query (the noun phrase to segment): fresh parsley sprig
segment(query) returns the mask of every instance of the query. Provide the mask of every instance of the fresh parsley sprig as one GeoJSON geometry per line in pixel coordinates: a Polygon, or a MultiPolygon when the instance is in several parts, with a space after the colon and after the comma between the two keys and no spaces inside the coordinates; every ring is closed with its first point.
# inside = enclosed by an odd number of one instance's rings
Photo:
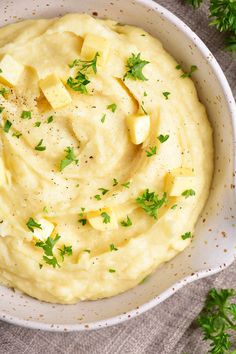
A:
{"type": "Polygon", "coordinates": [[[235,289],[222,289],[217,291],[214,287],[209,292],[206,299],[204,307],[197,320],[198,325],[202,328],[204,335],[204,340],[210,340],[210,348],[209,353],[216,354],[224,354],[228,353],[231,348],[232,344],[230,338],[230,331],[236,331],[236,302],[230,302],[236,295],[235,289]]]}
{"type": "Polygon", "coordinates": [[[144,60],[141,59],[141,53],[138,53],[136,56],[133,52],[131,56],[131,57],[128,58],[126,67],[128,69],[124,77],[124,79],[127,78],[135,80],[147,81],[148,80],[144,75],[142,71],[144,67],[145,66],[150,63],[148,61],[144,60]]]}
{"type": "Polygon", "coordinates": [[[157,213],[160,208],[167,202],[167,195],[164,191],[162,198],[158,198],[160,197],[154,192],[149,192],[149,189],[146,189],[144,193],[137,198],[136,201],[139,205],[147,214],[155,219],[159,218],[158,217],[157,213]]]}
{"type": "MultiPolygon", "coordinates": [[[[211,21],[210,24],[214,26],[221,32],[227,32],[227,37],[225,42],[226,44],[226,50],[233,52],[236,51],[236,0],[210,0],[210,4],[209,9],[210,13],[209,17],[211,21]]],[[[199,7],[203,2],[203,0],[187,0],[185,1],[195,8],[199,7]]]]}
{"type": "Polygon", "coordinates": [[[64,150],[66,153],[65,157],[62,161],[61,159],[60,166],[60,171],[61,171],[66,167],[72,163],[75,162],[77,164],[78,164],[78,160],[75,155],[74,150],[73,148],[69,147],[68,147],[64,150]]]}

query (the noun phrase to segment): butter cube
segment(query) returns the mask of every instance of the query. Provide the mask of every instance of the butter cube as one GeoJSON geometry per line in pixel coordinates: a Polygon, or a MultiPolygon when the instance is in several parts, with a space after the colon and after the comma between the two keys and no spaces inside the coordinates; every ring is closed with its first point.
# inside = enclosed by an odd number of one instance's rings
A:
{"type": "Polygon", "coordinates": [[[105,208],[100,210],[88,212],[87,215],[87,219],[92,227],[97,230],[103,231],[107,231],[117,229],[118,227],[118,223],[117,218],[115,214],[111,209],[105,208]]]}
{"type": "Polygon", "coordinates": [[[140,144],[144,142],[148,136],[150,131],[150,116],[148,115],[132,115],[127,117],[126,122],[130,135],[131,142],[136,145],[140,144]]]}
{"type": "Polygon", "coordinates": [[[37,223],[41,225],[41,229],[37,228],[34,229],[34,234],[35,238],[36,238],[42,241],[46,240],[52,233],[54,229],[55,225],[44,218],[41,218],[37,220],[37,223]]]}
{"type": "Polygon", "coordinates": [[[17,85],[17,83],[23,71],[24,67],[19,63],[11,56],[7,54],[1,59],[0,64],[0,81],[7,84],[11,86],[13,86],[17,85]]]}
{"type": "Polygon", "coordinates": [[[39,85],[43,93],[48,101],[51,105],[53,109],[56,109],[61,108],[71,103],[72,100],[70,95],[60,79],[54,74],[49,74],[46,78],[39,81],[39,85]]]}
{"type": "Polygon", "coordinates": [[[95,35],[91,34],[87,34],[84,40],[84,42],[81,51],[81,57],[86,60],[91,60],[95,57],[96,53],[99,53],[98,62],[98,64],[101,63],[105,64],[107,62],[109,53],[109,45],[108,40],[100,36],[95,35]]]}
{"type": "Polygon", "coordinates": [[[185,190],[193,188],[195,186],[196,182],[195,178],[191,169],[183,168],[179,168],[177,169],[172,171],[168,173],[167,172],[166,181],[166,190],[169,195],[170,196],[177,197],[182,195],[182,194],[185,190]]]}

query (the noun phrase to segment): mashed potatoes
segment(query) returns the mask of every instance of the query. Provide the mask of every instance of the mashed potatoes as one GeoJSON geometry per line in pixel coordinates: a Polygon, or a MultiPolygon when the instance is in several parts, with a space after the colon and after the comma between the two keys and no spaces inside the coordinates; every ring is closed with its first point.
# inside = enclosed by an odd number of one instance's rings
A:
{"type": "Polygon", "coordinates": [[[138,284],[161,264],[169,260],[188,246],[194,236],[194,226],[208,196],[213,167],[212,133],[204,108],[198,99],[194,85],[189,78],[196,67],[192,66],[187,74],[183,73],[180,66],[163,48],[160,42],[141,29],[128,26],[122,26],[112,21],[96,20],[87,15],[71,14],[59,19],[23,21],[0,29],[0,259],[0,283],[14,287],[36,298],[54,303],[74,303],[80,300],[108,297],[122,292],[138,284]]]}

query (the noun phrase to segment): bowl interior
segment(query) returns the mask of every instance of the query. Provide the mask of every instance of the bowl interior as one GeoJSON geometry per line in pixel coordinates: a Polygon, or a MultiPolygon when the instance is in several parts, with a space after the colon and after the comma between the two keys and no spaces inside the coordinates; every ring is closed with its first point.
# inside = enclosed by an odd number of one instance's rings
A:
{"type": "Polygon", "coordinates": [[[73,0],[34,0],[15,0],[11,1],[1,0],[1,8],[5,10],[0,19],[0,26],[27,18],[48,18],[58,16],[71,12],[86,12],[102,18],[107,17],[120,22],[140,26],[161,40],[168,51],[186,68],[193,64],[197,65],[199,69],[195,75],[195,80],[201,101],[205,104],[214,130],[215,158],[215,172],[209,200],[198,222],[194,239],[190,247],[171,261],[160,268],[143,284],[121,295],[108,299],[92,302],[85,302],[74,305],[54,305],[41,302],[4,287],[0,287],[0,318],[16,323],[37,328],[56,330],[66,330],[95,328],[116,323],[120,320],[133,316],[161,301],[175,291],[185,283],[195,278],[205,276],[219,270],[232,262],[236,252],[236,240],[234,236],[235,224],[234,218],[236,214],[233,171],[234,173],[234,129],[232,125],[232,117],[235,112],[233,98],[223,75],[211,53],[201,44],[199,39],[182,23],[167,11],[152,1],[146,0],[133,1],[129,0],[98,1],[94,0],[79,1],[73,0]]]}

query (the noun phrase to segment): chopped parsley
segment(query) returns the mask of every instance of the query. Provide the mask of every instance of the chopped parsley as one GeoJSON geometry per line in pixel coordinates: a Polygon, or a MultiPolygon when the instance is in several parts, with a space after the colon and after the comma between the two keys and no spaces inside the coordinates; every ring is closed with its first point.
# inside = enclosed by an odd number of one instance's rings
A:
{"type": "Polygon", "coordinates": [[[4,132],[8,133],[12,125],[12,123],[8,120],[6,120],[6,121],[3,128],[4,132]]]}
{"type": "Polygon", "coordinates": [[[109,105],[108,104],[107,109],[108,109],[112,111],[114,113],[116,111],[117,107],[118,106],[114,103],[109,105]]]}
{"type": "Polygon", "coordinates": [[[182,233],[181,237],[184,241],[185,240],[192,237],[192,236],[191,232],[187,232],[183,234],[182,233]]]}
{"type": "Polygon", "coordinates": [[[160,209],[167,201],[167,195],[164,191],[162,198],[160,199],[159,200],[159,196],[153,192],[149,192],[149,189],[146,189],[144,193],[137,198],[136,201],[139,205],[147,214],[155,219],[159,218],[157,216],[158,209],[160,209]]]}
{"type": "Polygon", "coordinates": [[[60,255],[62,259],[62,261],[64,261],[64,257],[67,256],[71,256],[73,252],[72,250],[72,246],[71,245],[69,246],[63,245],[63,248],[61,249],[57,249],[60,251],[60,255]]]}
{"type": "Polygon", "coordinates": [[[34,230],[35,228],[42,229],[41,224],[37,223],[31,216],[26,224],[30,231],[34,233],[34,230]]]}
{"type": "Polygon", "coordinates": [[[80,220],[79,218],[79,222],[84,226],[86,225],[87,221],[85,218],[81,218],[80,220]]]}
{"type": "Polygon", "coordinates": [[[170,135],[161,135],[163,134],[160,135],[157,137],[161,144],[162,143],[163,143],[168,140],[169,136],[170,135]]]}
{"type": "Polygon", "coordinates": [[[125,227],[128,227],[132,225],[132,222],[130,218],[129,217],[128,215],[127,218],[127,219],[120,222],[121,225],[125,227]]]}
{"type": "Polygon", "coordinates": [[[194,190],[192,189],[187,189],[189,190],[185,190],[182,194],[183,197],[184,195],[186,199],[187,198],[191,196],[194,196],[196,194],[194,190]]]}
{"type": "Polygon", "coordinates": [[[18,140],[22,135],[22,133],[18,131],[17,131],[13,133],[12,136],[17,138],[18,140]]]}
{"type": "Polygon", "coordinates": [[[4,110],[5,108],[2,106],[0,106],[0,115],[4,110]]]}
{"type": "Polygon", "coordinates": [[[183,67],[179,64],[174,68],[177,70],[181,70],[182,68],[183,67]]]}
{"type": "Polygon", "coordinates": [[[113,178],[113,186],[116,186],[118,183],[117,179],[113,178]]]}
{"type": "Polygon", "coordinates": [[[53,122],[54,117],[53,116],[49,116],[51,117],[48,117],[47,122],[49,125],[52,121],[53,122]]]}
{"type": "Polygon", "coordinates": [[[101,196],[98,194],[94,196],[95,199],[99,201],[100,199],[101,201],[101,196]]]}
{"type": "Polygon", "coordinates": [[[162,92],[162,93],[166,100],[170,99],[169,98],[170,92],[162,92]]]}
{"type": "Polygon", "coordinates": [[[69,65],[70,68],[77,67],[79,67],[79,70],[82,71],[87,71],[91,67],[95,74],[97,73],[97,60],[99,56],[100,56],[98,52],[97,52],[92,60],[86,61],[78,59],[76,59],[70,64],[69,65]]]}
{"type": "Polygon", "coordinates": [[[127,78],[135,80],[147,81],[148,79],[143,75],[142,71],[145,65],[149,64],[149,62],[141,59],[141,53],[140,53],[136,55],[133,53],[132,52],[132,56],[128,58],[126,68],[127,66],[128,70],[125,75],[123,79],[127,78]]]}
{"type": "Polygon", "coordinates": [[[5,99],[6,96],[9,92],[9,90],[8,90],[4,87],[3,86],[0,90],[0,95],[2,95],[5,99]]]}
{"type": "Polygon", "coordinates": [[[147,92],[145,90],[144,94],[145,98],[147,96],[147,92]]]}
{"type": "Polygon", "coordinates": [[[192,75],[198,68],[196,65],[191,65],[190,70],[188,73],[185,73],[180,76],[181,78],[185,78],[189,77],[189,79],[192,75]]]}
{"type": "Polygon", "coordinates": [[[111,219],[109,215],[105,212],[103,212],[102,211],[101,216],[103,219],[103,223],[108,224],[106,223],[110,223],[110,219],[111,219]]]}
{"type": "Polygon", "coordinates": [[[106,114],[103,114],[102,119],[101,117],[101,122],[104,123],[106,118],[106,114]]]}
{"type": "Polygon", "coordinates": [[[31,119],[32,117],[31,112],[29,111],[22,111],[21,116],[22,119],[31,119]]]}
{"type": "Polygon", "coordinates": [[[64,150],[66,153],[65,157],[62,161],[61,159],[60,166],[60,171],[61,171],[66,167],[72,163],[75,162],[77,165],[78,161],[78,160],[75,155],[74,150],[73,148],[69,147],[68,147],[64,150]]]}
{"type": "Polygon", "coordinates": [[[109,190],[104,188],[98,188],[98,191],[99,189],[102,193],[102,195],[105,195],[108,191],[109,193],[109,190]]]}
{"type": "Polygon", "coordinates": [[[48,213],[49,213],[48,208],[45,206],[44,205],[43,212],[48,213]]]}
{"type": "Polygon", "coordinates": [[[91,253],[91,250],[87,249],[83,250],[84,252],[91,253]]]}
{"type": "Polygon", "coordinates": [[[114,269],[109,269],[109,272],[112,273],[116,272],[116,270],[114,269]]]}
{"type": "Polygon", "coordinates": [[[78,72],[75,78],[69,77],[67,81],[67,85],[72,89],[75,91],[80,92],[83,94],[87,94],[88,92],[86,87],[90,82],[90,80],[88,80],[87,76],[81,72],[78,72]]]}
{"type": "Polygon", "coordinates": [[[177,208],[177,204],[175,204],[170,208],[173,210],[175,210],[177,208]]]}
{"type": "Polygon", "coordinates": [[[40,127],[41,123],[42,122],[37,121],[34,125],[36,127],[40,127]]]}
{"type": "Polygon", "coordinates": [[[152,146],[154,147],[149,147],[149,150],[146,150],[146,156],[148,157],[152,157],[150,156],[156,155],[157,151],[157,146],[152,146]]]}
{"type": "Polygon", "coordinates": [[[40,151],[45,151],[46,150],[46,146],[41,145],[43,144],[43,140],[42,138],[36,146],[35,145],[35,150],[40,151]]]}
{"type": "Polygon", "coordinates": [[[110,251],[118,251],[118,250],[115,246],[114,244],[110,244],[110,251]]]}
{"type": "Polygon", "coordinates": [[[144,107],[144,103],[143,100],[141,105],[142,106],[140,106],[142,110],[144,113],[145,114],[147,115],[148,114],[144,107]]]}
{"type": "Polygon", "coordinates": [[[45,262],[46,263],[50,265],[54,268],[57,266],[57,267],[61,267],[60,266],[57,259],[53,253],[53,248],[60,238],[61,237],[57,234],[54,239],[49,236],[46,240],[47,241],[37,241],[35,244],[36,247],[39,247],[43,249],[44,251],[43,259],[45,262]]]}
{"type": "Polygon", "coordinates": [[[124,186],[122,187],[129,188],[130,187],[130,183],[132,182],[129,181],[120,185],[124,186]]]}

